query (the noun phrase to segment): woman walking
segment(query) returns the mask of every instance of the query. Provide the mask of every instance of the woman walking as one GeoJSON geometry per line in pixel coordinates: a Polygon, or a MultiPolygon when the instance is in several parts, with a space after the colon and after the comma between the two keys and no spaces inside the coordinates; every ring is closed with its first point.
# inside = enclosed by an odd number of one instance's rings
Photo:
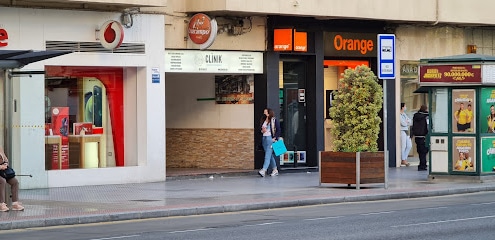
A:
{"type": "Polygon", "coordinates": [[[281,137],[280,123],[277,118],[275,118],[273,109],[265,108],[264,111],[264,116],[261,123],[261,133],[263,134],[262,141],[263,148],[265,152],[264,162],[263,167],[259,172],[260,176],[265,177],[268,168],[273,169],[270,176],[278,176],[278,172],[276,163],[275,158],[272,147],[273,142],[277,141],[281,137]]]}

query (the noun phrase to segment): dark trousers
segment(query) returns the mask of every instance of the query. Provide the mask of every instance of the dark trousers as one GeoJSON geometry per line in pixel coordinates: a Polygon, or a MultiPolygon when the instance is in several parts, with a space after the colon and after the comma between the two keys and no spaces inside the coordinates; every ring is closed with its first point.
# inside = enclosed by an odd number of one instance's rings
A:
{"type": "Polygon", "coordinates": [[[426,154],[427,154],[429,150],[427,146],[426,148],[425,137],[415,137],[415,142],[417,146],[417,151],[419,155],[419,159],[420,163],[419,164],[418,169],[426,169],[427,167],[426,158],[426,154]]]}

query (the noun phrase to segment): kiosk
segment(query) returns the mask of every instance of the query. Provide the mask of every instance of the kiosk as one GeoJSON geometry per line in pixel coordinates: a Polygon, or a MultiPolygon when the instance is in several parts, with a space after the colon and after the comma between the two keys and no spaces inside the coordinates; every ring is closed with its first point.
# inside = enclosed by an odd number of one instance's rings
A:
{"type": "Polygon", "coordinates": [[[495,57],[475,54],[466,54],[420,60],[420,87],[416,92],[428,93],[429,105],[429,134],[427,143],[430,142],[429,163],[429,180],[465,180],[479,182],[495,179],[495,57]]]}

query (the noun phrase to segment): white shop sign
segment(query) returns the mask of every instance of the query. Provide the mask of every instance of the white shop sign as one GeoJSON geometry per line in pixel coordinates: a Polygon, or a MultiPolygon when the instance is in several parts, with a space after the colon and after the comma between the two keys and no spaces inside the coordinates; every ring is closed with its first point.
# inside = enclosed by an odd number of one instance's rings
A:
{"type": "Polygon", "coordinates": [[[263,53],[259,52],[247,52],[213,51],[180,50],[179,50],[165,50],[165,72],[199,73],[217,73],[240,74],[263,74],[263,53]]]}

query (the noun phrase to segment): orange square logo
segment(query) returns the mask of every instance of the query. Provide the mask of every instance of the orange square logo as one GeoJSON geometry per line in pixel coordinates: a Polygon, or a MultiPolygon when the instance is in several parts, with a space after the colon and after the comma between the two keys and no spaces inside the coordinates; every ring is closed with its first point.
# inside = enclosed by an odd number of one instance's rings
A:
{"type": "Polygon", "coordinates": [[[292,29],[275,29],[274,32],[274,51],[292,51],[292,29]]]}
{"type": "Polygon", "coordinates": [[[294,51],[299,52],[307,52],[307,33],[305,32],[296,32],[294,29],[294,51]]]}

